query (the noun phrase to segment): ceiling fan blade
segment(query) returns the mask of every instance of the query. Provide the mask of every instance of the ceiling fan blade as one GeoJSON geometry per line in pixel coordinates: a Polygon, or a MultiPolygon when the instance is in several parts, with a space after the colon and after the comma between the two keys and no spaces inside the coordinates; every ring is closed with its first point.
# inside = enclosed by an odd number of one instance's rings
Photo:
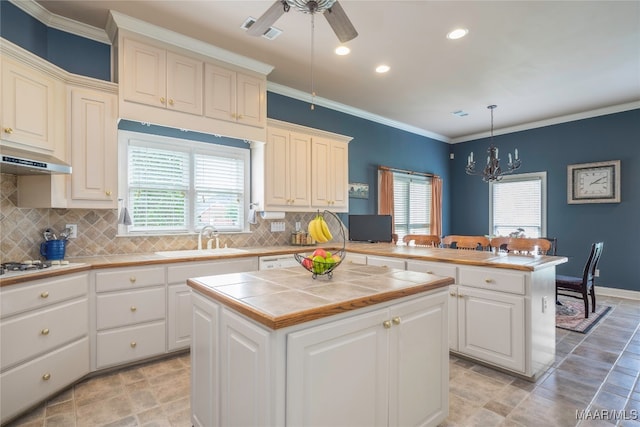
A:
{"type": "Polygon", "coordinates": [[[341,43],[345,43],[353,39],[358,36],[358,33],[350,21],[341,5],[336,1],[331,8],[324,11],[324,15],[341,43]]]}
{"type": "Polygon", "coordinates": [[[276,0],[274,4],[259,18],[247,29],[247,34],[254,36],[261,36],[283,15],[285,11],[288,11],[288,5],[285,0],[276,0]]]}

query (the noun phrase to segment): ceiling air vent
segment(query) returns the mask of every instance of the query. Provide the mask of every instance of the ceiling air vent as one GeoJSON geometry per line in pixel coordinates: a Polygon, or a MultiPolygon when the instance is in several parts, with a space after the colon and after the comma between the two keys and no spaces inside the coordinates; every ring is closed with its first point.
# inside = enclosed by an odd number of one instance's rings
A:
{"type": "MultiPolygon", "coordinates": [[[[269,27],[261,36],[269,40],[273,40],[279,36],[283,31],[275,27],[269,27]]],[[[245,31],[253,25],[256,21],[256,19],[252,17],[248,17],[241,26],[245,31]]]]}

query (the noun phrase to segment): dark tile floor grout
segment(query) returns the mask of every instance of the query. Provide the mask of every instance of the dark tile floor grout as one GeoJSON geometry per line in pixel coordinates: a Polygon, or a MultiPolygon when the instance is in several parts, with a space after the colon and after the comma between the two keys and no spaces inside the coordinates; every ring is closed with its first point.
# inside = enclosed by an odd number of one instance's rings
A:
{"type": "MultiPolygon", "coordinates": [[[[612,309],[587,335],[556,328],[556,361],[549,370],[533,383],[461,358],[450,356],[450,415],[440,427],[460,426],[549,427],[598,426],[640,427],[640,301],[600,296],[598,304],[612,305],[612,309]]],[[[191,426],[189,399],[190,361],[188,353],[124,369],[82,381],[10,424],[11,427],[70,426],[191,426]]]]}

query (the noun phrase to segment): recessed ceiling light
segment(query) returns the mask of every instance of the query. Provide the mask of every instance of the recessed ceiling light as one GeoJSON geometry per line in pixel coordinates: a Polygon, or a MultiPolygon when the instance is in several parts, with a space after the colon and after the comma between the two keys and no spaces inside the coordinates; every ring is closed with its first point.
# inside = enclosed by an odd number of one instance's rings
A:
{"type": "Polygon", "coordinates": [[[348,47],[344,46],[340,46],[335,49],[335,53],[338,55],[342,56],[346,55],[350,53],[350,49],[348,47]]]}
{"type": "Polygon", "coordinates": [[[376,67],[375,71],[378,73],[385,73],[389,71],[390,69],[391,68],[387,65],[385,65],[383,64],[376,67]]]}
{"type": "Polygon", "coordinates": [[[464,28],[457,28],[459,29],[455,29],[447,34],[447,38],[453,40],[459,39],[466,36],[469,32],[468,29],[464,28]]]}

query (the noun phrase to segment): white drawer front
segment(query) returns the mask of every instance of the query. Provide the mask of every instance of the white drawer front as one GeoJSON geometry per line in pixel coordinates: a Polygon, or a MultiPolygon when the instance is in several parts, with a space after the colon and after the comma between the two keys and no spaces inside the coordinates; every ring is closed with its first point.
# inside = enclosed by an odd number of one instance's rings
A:
{"type": "Polygon", "coordinates": [[[407,270],[427,273],[436,275],[441,276],[452,277],[457,281],[457,268],[454,264],[445,263],[429,262],[421,261],[407,260],[407,270]]]}
{"type": "Polygon", "coordinates": [[[63,389],[89,372],[89,342],[87,337],[79,340],[41,357],[19,366],[0,375],[0,389],[4,392],[0,393],[0,404],[2,417],[1,421],[4,422],[34,404],[63,389]]]}
{"type": "Polygon", "coordinates": [[[96,291],[101,292],[128,289],[134,289],[142,287],[158,285],[164,284],[165,281],[164,266],[157,266],[155,267],[145,267],[121,269],[101,271],[96,272],[96,291]]]}
{"type": "Polygon", "coordinates": [[[18,284],[2,288],[0,292],[0,300],[1,306],[0,317],[5,317],[36,308],[42,307],[78,297],[87,294],[88,284],[88,273],[81,273],[79,274],[62,277],[37,280],[27,284],[18,284]]]}
{"type": "Polygon", "coordinates": [[[101,368],[124,363],[165,353],[166,340],[165,325],[165,321],[150,324],[116,329],[107,331],[98,332],[97,337],[97,368],[101,368]]]}
{"type": "Polygon", "coordinates": [[[405,270],[406,267],[404,259],[398,258],[377,257],[373,256],[367,256],[367,265],[378,266],[385,266],[390,268],[394,268],[398,269],[405,270]]]}
{"type": "Polygon", "coordinates": [[[54,307],[39,310],[12,318],[3,320],[0,326],[0,340],[1,344],[0,355],[2,369],[8,367],[78,338],[88,334],[88,305],[87,298],[78,300],[61,304],[54,307]]]}
{"type": "Polygon", "coordinates": [[[168,284],[185,284],[188,278],[192,278],[212,275],[253,271],[258,270],[258,257],[247,257],[225,260],[221,260],[187,263],[183,264],[169,265],[167,269],[168,273],[168,284]]]}
{"type": "Polygon", "coordinates": [[[165,291],[164,287],[157,287],[140,290],[98,295],[97,298],[97,329],[100,330],[155,320],[161,320],[165,318],[165,311],[166,304],[165,299],[165,291]]]}
{"type": "Polygon", "coordinates": [[[523,295],[525,294],[525,273],[478,267],[460,267],[458,273],[458,284],[499,291],[523,295]]]}
{"type": "Polygon", "coordinates": [[[365,265],[367,264],[367,256],[362,254],[348,252],[345,256],[345,261],[348,263],[354,264],[365,265]]]}

